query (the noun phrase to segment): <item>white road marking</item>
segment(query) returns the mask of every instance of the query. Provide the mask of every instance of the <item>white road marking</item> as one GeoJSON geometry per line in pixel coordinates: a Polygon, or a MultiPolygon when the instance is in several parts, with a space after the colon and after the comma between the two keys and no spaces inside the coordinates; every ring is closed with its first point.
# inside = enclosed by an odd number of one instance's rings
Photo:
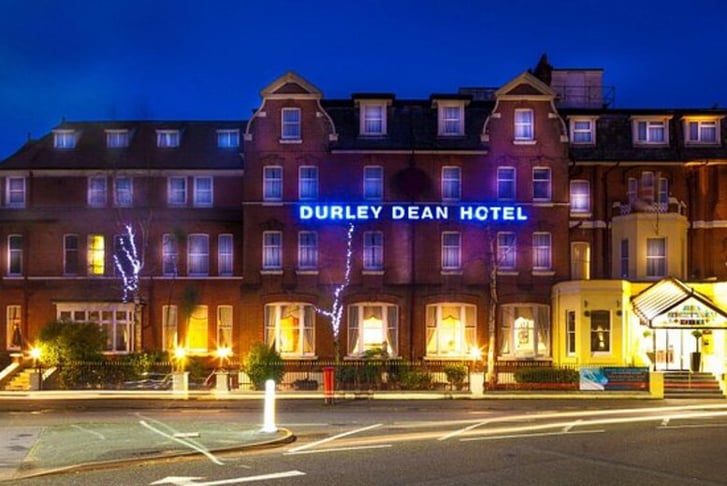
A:
{"type": "Polygon", "coordinates": [[[390,448],[393,446],[390,444],[378,444],[380,445],[357,446],[334,448],[323,449],[307,450],[292,452],[287,452],[283,455],[291,455],[314,454],[319,453],[342,452],[355,450],[372,449],[386,448],[390,448]]]}
{"type": "Polygon", "coordinates": [[[563,428],[563,432],[567,433],[568,432],[575,426],[580,424],[584,421],[580,420],[579,420],[567,425],[563,428]]]}
{"type": "Polygon", "coordinates": [[[164,437],[179,443],[188,447],[204,455],[209,458],[212,462],[218,465],[223,465],[223,462],[218,459],[212,454],[207,450],[200,446],[189,441],[177,438],[172,435],[160,430],[155,428],[142,419],[140,424],[150,430],[164,437]]]}
{"type": "Polygon", "coordinates": [[[299,447],[293,448],[288,450],[289,453],[294,453],[303,450],[315,447],[322,444],[344,437],[376,428],[381,426],[381,423],[357,429],[343,433],[332,436],[318,441],[303,445],[299,447]]]}
{"type": "Polygon", "coordinates": [[[601,433],[606,431],[603,429],[598,429],[596,430],[566,432],[546,432],[540,433],[520,434],[500,435],[484,437],[475,437],[459,439],[462,442],[474,441],[507,439],[518,438],[543,437],[550,436],[559,436],[581,434],[601,433]]]}
{"type": "Polygon", "coordinates": [[[170,484],[178,486],[218,486],[232,484],[236,484],[248,482],[261,481],[276,479],[306,475],[305,473],[297,470],[292,470],[279,473],[274,473],[256,476],[232,478],[224,480],[207,481],[203,482],[196,481],[203,478],[195,477],[182,477],[170,476],[154,482],[149,485],[157,485],[170,484]]]}
{"type": "Polygon", "coordinates": [[[86,433],[93,435],[102,440],[106,440],[106,437],[102,434],[98,432],[93,430],[87,429],[78,425],[75,424],[71,426],[86,433]]]}
{"type": "Polygon", "coordinates": [[[669,423],[670,419],[671,418],[665,417],[662,422],[661,425],[661,427],[667,427],[669,423]]]}
{"type": "Polygon", "coordinates": [[[473,429],[481,426],[486,424],[490,422],[489,420],[485,421],[481,421],[464,428],[459,429],[455,431],[449,433],[437,439],[439,441],[444,441],[473,429]]]}

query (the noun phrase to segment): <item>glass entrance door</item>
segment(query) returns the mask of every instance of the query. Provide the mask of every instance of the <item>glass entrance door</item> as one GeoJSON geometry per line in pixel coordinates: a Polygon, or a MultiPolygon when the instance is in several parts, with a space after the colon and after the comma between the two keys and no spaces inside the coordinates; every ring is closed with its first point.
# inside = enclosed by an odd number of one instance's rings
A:
{"type": "Polygon", "coordinates": [[[657,370],[689,370],[690,366],[690,356],[692,352],[696,351],[696,340],[691,334],[690,329],[655,329],[654,335],[655,339],[655,348],[654,357],[657,370]]]}

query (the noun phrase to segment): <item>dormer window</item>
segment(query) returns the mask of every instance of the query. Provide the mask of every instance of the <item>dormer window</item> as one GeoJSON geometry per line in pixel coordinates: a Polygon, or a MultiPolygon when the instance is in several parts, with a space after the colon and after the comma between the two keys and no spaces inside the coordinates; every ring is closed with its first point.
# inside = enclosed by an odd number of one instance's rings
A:
{"type": "Polygon", "coordinates": [[[366,104],[361,106],[361,135],[371,135],[373,136],[386,134],[386,107],[382,104],[366,104]]]}
{"type": "Polygon", "coordinates": [[[438,106],[438,136],[460,136],[464,135],[464,102],[439,101],[437,104],[438,106]]]}
{"type": "Polygon", "coordinates": [[[534,133],[534,113],[532,109],[516,109],[514,113],[514,140],[517,142],[531,142],[535,140],[534,133]]]}
{"type": "Polygon", "coordinates": [[[76,141],[77,135],[75,130],[53,130],[54,138],[54,148],[59,149],[71,149],[75,148],[76,141]]]}
{"type": "Polygon", "coordinates": [[[217,144],[218,148],[235,148],[239,147],[239,130],[217,130],[217,144]]]}
{"type": "Polygon", "coordinates": [[[110,129],[105,131],[106,135],[106,142],[107,148],[121,148],[128,147],[129,141],[129,131],[124,129],[110,129]]]}
{"type": "Polygon", "coordinates": [[[720,120],[712,117],[685,117],[684,122],[684,137],[685,143],[690,145],[709,144],[719,144],[718,134],[720,131],[720,120]]]}
{"type": "Polygon", "coordinates": [[[591,145],[595,144],[596,136],[596,119],[588,117],[588,118],[570,118],[570,140],[572,144],[581,145],[591,145]]]}
{"type": "Polygon", "coordinates": [[[668,145],[669,141],[668,124],[669,117],[632,117],[633,140],[635,145],[668,145]]]}
{"type": "Polygon", "coordinates": [[[157,130],[157,147],[162,148],[174,148],[179,146],[180,139],[180,135],[179,130],[157,130]]]}
{"type": "Polygon", "coordinates": [[[281,139],[284,141],[301,141],[301,110],[298,108],[283,108],[281,112],[281,139]]]}

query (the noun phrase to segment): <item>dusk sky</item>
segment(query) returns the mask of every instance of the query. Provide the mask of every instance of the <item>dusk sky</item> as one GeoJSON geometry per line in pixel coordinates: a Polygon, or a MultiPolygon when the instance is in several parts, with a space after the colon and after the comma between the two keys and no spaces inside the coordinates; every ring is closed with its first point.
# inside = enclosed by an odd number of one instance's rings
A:
{"type": "Polygon", "coordinates": [[[536,63],[543,52],[555,67],[599,67],[605,69],[604,84],[616,86],[616,107],[727,107],[727,56],[725,52],[727,0],[660,1],[620,0],[576,0],[541,2],[518,0],[404,0],[338,1],[235,0],[207,1],[127,0],[123,2],[91,0],[0,0],[0,160],[17,151],[29,135],[40,138],[64,118],[71,121],[148,119],[245,120],[260,103],[259,90],[284,73],[292,69],[323,91],[325,98],[346,98],[355,92],[392,92],[399,98],[427,98],[431,93],[454,92],[461,86],[500,86],[536,63]]]}

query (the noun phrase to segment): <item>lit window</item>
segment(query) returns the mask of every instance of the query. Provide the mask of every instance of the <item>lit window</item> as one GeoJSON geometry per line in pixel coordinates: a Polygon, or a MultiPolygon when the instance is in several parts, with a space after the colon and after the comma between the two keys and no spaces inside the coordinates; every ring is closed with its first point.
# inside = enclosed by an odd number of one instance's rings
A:
{"type": "Polygon", "coordinates": [[[314,166],[301,166],[299,169],[299,200],[314,200],[318,198],[318,168],[314,166]]]}
{"type": "Polygon", "coordinates": [[[185,348],[194,353],[206,353],[208,350],[208,307],[205,305],[196,305],[188,317],[185,348]]]}
{"type": "Polygon", "coordinates": [[[552,268],[551,255],[551,234],[547,232],[537,232],[533,234],[533,270],[549,270],[552,268]]]}
{"type": "Polygon", "coordinates": [[[181,345],[178,334],[178,310],[176,305],[164,305],[162,308],[162,329],[163,349],[172,352],[181,345]]]}
{"type": "Polygon", "coordinates": [[[265,231],[263,234],[263,270],[277,270],[282,268],[282,233],[279,231],[265,231]]]}
{"type": "Polygon", "coordinates": [[[105,131],[106,135],[106,142],[107,148],[123,148],[128,146],[129,142],[129,134],[128,130],[120,129],[122,130],[114,130],[110,129],[105,131]]]}
{"type": "Polygon", "coordinates": [[[365,231],[363,237],[363,269],[366,270],[375,270],[374,271],[383,269],[383,233],[380,231],[365,231]]]}
{"type": "Polygon", "coordinates": [[[590,145],[595,143],[595,121],[592,119],[570,119],[571,138],[571,143],[576,144],[590,145]]]}
{"type": "Polygon", "coordinates": [[[685,121],[685,140],[687,144],[714,144],[718,143],[719,123],[717,120],[703,120],[691,121],[685,121]]]}
{"type": "Polygon", "coordinates": [[[633,139],[635,144],[646,144],[663,145],[668,144],[668,135],[667,120],[662,118],[658,119],[634,119],[633,124],[633,139]]]}
{"type": "Polygon", "coordinates": [[[625,279],[629,277],[629,239],[622,239],[620,243],[620,272],[621,278],[625,279]]]}
{"type": "Polygon", "coordinates": [[[218,148],[235,148],[239,147],[239,130],[235,129],[233,130],[217,130],[217,144],[218,148]]]}
{"type": "Polygon", "coordinates": [[[233,234],[218,234],[218,274],[221,276],[229,276],[233,274],[233,234]]]}
{"type": "Polygon", "coordinates": [[[79,239],[78,235],[64,235],[64,275],[77,275],[79,270],[79,239]]]}
{"type": "Polygon", "coordinates": [[[263,199],[266,201],[282,201],[283,174],[282,167],[276,166],[267,166],[263,168],[263,199]]]}
{"type": "Polygon", "coordinates": [[[76,132],[73,130],[53,130],[54,138],[54,148],[59,149],[71,149],[75,147],[76,141],[76,132]]]}
{"type": "Polygon", "coordinates": [[[24,338],[22,334],[21,323],[22,307],[19,305],[8,305],[6,308],[6,349],[18,350],[24,347],[24,338]]]}
{"type": "Polygon", "coordinates": [[[464,124],[463,119],[464,107],[460,104],[452,104],[439,102],[438,117],[438,134],[441,136],[460,136],[464,134],[464,124]]]}
{"type": "Polygon", "coordinates": [[[550,334],[551,330],[550,319],[550,309],[548,305],[528,304],[502,304],[500,311],[501,332],[499,337],[500,341],[498,347],[500,356],[520,359],[545,358],[550,357],[550,334]]]}
{"type": "Polygon", "coordinates": [[[516,109],[514,113],[514,139],[517,141],[530,141],[534,140],[534,115],[532,109],[516,109]]]}
{"type": "Polygon", "coordinates": [[[551,169],[548,168],[537,167],[533,169],[533,197],[534,201],[551,201],[551,169]]]}
{"type": "Polygon", "coordinates": [[[97,276],[104,275],[105,269],[105,239],[103,235],[92,234],[88,236],[87,263],[88,275],[95,275],[97,276]]]}
{"type": "Polygon", "coordinates": [[[379,166],[368,166],[364,168],[364,184],[363,191],[364,199],[371,200],[381,200],[383,197],[383,168],[379,166]]]}
{"type": "Polygon", "coordinates": [[[497,237],[497,265],[499,269],[507,270],[516,268],[516,240],[514,232],[498,232],[497,237]]]}
{"type": "Polygon", "coordinates": [[[317,233],[313,231],[302,231],[298,233],[298,269],[303,270],[308,270],[317,268],[318,264],[318,242],[317,233]]]}
{"type": "Polygon", "coordinates": [[[233,344],[233,307],[230,305],[221,305],[217,307],[217,348],[232,348],[233,344]]]}
{"type": "Polygon", "coordinates": [[[133,202],[133,182],[131,177],[116,177],[114,180],[114,204],[118,207],[131,207],[133,202]]]}
{"type": "Polygon", "coordinates": [[[22,275],[23,267],[23,239],[22,235],[8,235],[8,276],[17,276],[22,275]]]}
{"type": "Polygon", "coordinates": [[[157,147],[162,148],[174,148],[179,146],[180,136],[179,130],[156,130],[157,138],[157,147]]]}
{"type": "Polygon", "coordinates": [[[497,196],[499,200],[514,200],[516,195],[516,172],[514,167],[498,167],[497,172],[497,196]]]}
{"type": "Polygon", "coordinates": [[[571,310],[566,311],[566,333],[565,337],[566,341],[566,353],[568,356],[572,356],[576,354],[576,312],[571,310]]]}
{"type": "Polygon", "coordinates": [[[212,177],[204,176],[194,177],[194,186],[193,201],[194,207],[213,207],[213,181],[212,177]]]}
{"type": "Polygon", "coordinates": [[[431,305],[426,306],[426,356],[431,357],[463,357],[468,356],[472,348],[476,346],[476,318],[475,306],[471,305],[454,303],[431,305]]]}
{"type": "Polygon", "coordinates": [[[26,182],[24,177],[10,176],[6,178],[6,195],[5,199],[7,208],[24,208],[26,204],[26,182]]]}
{"type": "Polygon", "coordinates": [[[84,302],[78,304],[60,303],[56,304],[57,314],[57,319],[63,321],[97,324],[105,334],[106,338],[104,353],[127,353],[133,351],[134,303],[106,303],[84,302]]]}
{"type": "Polygon", "coordinates": [[[173,176],[167,179],[167,200],[169,206],[184,206],[187,202],[187,177],[173,176]]]}
{"type": "Polygon", "coordinates": [[[591,258],[590,245],[588,242],[573,242],[571,245],[571,280],[590,280],[590,262],[591,258]]]}
{"type": "Polygon", "coordinates": [[[178,249],[177,238],[174,234],[168,233],[164,233],[162,240],[162,271],[164,276],[176,276],[178,272],[177,260],[178,256],[178,249]]]}
{"type": "Polygon", "coordinates": [[[88,178],[88,205],[92,207],[105,207],[107,203],[107,178],[104,176],[92,176],[88,178]]]}
{"type": "Polygon", "coordinates": [[[442,167],[442,178],[441,182],[442,186],[442,199],[446,201],[455,201],[460,199],[461,195],[461,169],[458,167],[442,167]]]}
{"type": "Polygon", "coordinates": [[[666,277],[666,238],[647,238],[646,259],[646,276],[651,278],[666,277]]]}
{"type": "Polygon", "coordinates": [[[281,112],[281,136],[282,140],[301,140],[301,112],[299,108],[283,108],[281,112]]]}
{"type": "Polygon", "coordinates": [[[374,352],[390,358],[398,355],[398,306],[389,304],[373,302],[369,303],[361,303],[349,306],[348,313],[348,355],[359,356],[367,352],[374,352]]]}
{"type": "Polygon", "coordinates": [[[362,104],[361,109],[361,135],[386,135],[386,106],[383,104],[362,104]]]}
{"type": "Polygon", "coordinates": [[[587,214],[591,212],[590,199],[590,185],[588,181],[584,180],[574,180],[570,182],[570,212],[573,214],[587,214]]]}
{"type": "Polygon", "coordinates": [[[280,353],[282,357],[292,357],[313,356],[314,350],[315,309],[312,305],[299,303],[277,303],[265,305],[264,311],[265,331],[265,343],[280,353]]]}
{"type": "Polygon", "coordinates": [[[200,276],[209,275],[209,237],[205,234],[192,234],[188,236],[187,246],[188,244],[188,260],[187,264],[188,268],[188,275],[200,276]]]}
{"type": "Polygon", "coordinates": [[[459,232],[443,232],[441,238],[441,267],[443,271],[461,270],[461,236],[459,232]]]}
{"type": "Polygon", "coordinates": [[[591,326],[591,353],[610,353],[611,347],[610,336],[611,338],[611,327],[610,312],[607,310],[594,310],[590,312],[591,326]]]}

